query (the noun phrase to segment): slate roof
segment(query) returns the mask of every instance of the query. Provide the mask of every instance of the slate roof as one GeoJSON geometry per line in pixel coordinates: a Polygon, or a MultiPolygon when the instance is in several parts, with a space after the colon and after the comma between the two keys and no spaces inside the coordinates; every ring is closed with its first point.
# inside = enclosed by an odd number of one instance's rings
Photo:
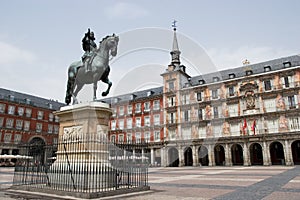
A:
{"type": "Polygon", "coordinates": [[[65,106],[65,104],[60,102],[43,98],[31,95],[18,92],[9,90],[8,89],[0,88],[0,100],[5,100],[12,101],[18,103],[24,104],[28,104],[32,106],[43,108],[51,110],[59,110],[60,107],[65,106]],[[50,104],[52,105],[52,109],[50,109],[50,104]],[[31,101],[26,101],[28,99],[31,101]]]}
{"type": "Polygon", "coordinates": [[[118,99],[117,103],[128,102],[133,100],[135,101],[142,100],[140,99],[146,98],[159,96],[163,94],[163,87],[161,86],[162,87],[153,88],[141,91],[137,91],[135,92],[122,95],[112,97],[99,100],[101,101],[109,104],[113,104],[115,103],[115,99],[118,99]],[[149,96],[148,97],[148,92],[151,92],[151,95],[149,96]],[[132,100],[132,95],[134,95],[134,97],[132,100]]]}
{"type": "Polygon", "coordinates": [[[300,55],[292,55],[294,56],[285,57],[272,60],[259,63],[255,64],[250,64],[248,65],[235,68],[223,70],[207,74],[196,76],[191,78],[191,84],[192,86],[199,85],[199,80],[204,80],[206,84],[214,82],[213,81],[213,77],[218,77],[220,81],[230,80],[229,75],[230,74],[235,74],[235,78],[245,77],[246,72],[244,72],[248,69],[252,70],[253,74],[257,74],[264,73],[264,67],[269,66],[271,67],[271,71],[274,71],[286,68],[283,63],[288,62],[292,63],[290,67],[299,66],[300,66],[300,55]]]}

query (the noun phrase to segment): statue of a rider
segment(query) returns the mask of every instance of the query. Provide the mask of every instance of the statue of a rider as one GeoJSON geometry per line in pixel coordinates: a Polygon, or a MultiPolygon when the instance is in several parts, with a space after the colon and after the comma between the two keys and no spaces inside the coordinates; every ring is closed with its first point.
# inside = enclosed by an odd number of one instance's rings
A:
{"type": "Polygon", "coordinates": [[[94,42],[95,38],[94,36],[94,32],[91,32],[89,28],[87,32],[82,40],[82,47],[85,52],[83,56],[82,57],[82,61],[84,65],[84,67],[86,71],[87,72],[91,71],[91,63],[90,65],[91,58],[92,58],[97,47],[96,43],[94,42]]]}

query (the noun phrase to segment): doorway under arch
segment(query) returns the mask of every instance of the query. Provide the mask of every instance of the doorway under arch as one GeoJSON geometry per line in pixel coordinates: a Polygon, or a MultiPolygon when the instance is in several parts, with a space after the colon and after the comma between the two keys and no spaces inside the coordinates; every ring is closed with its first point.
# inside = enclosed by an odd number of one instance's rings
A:
{"type": "Polygon", "coordinates": [[[250,150],[250,157],[251,165],[263,165],[263,157],[262,148],[260,144],[258,143],[253,143],[252,145],[251,143],[250,150]]]}
{"type": "Polygon", "coordinates": [[[223,146],[221,145],[217,145],[216,147],[215,145],[214,151],[215,159],[215,163],[217,166],[221,166],[225,165],[225,151],[223,146]]]}
{"type": "Polygon", "coordinates": [[[284,153],[283,146],[280,142],[273,142],[272,144],[271,142],[270,149],[271,161],[272,165],[284,165],[285,163],[284,153]]]}
{"type": "Polygon", "coordinates": [[[208,153],[208,149],[204,146],[200,146],[198,150],[198,154],[199,164],[201,164],[201,166],[208,166],[209,164],[208,153]]]}
{"type": "Polygon", "coordinates": [[[191,147],[187,147],[184,152],[184,162],[185,166],[193,166],[193,156],[191,147]]]}
{"type": "Polygon", "coordinates": [[[171,167],[178,167],[179,165],[179,157],[178,150],[175,148],[173,147],[169,149],[168,152],[168,162],[169,160],[168,166],[171,167]]]}
{"type": "Polygon", "coordinates": [[[45,144],[44,140],[38,137],[34,137],[29,143],[29,146],[28,155],[33,157],[34,162],[37,164],[42,164],[42,166],[45,162],[45,144]]]}
{"type": "Polygon", "coordinates": [[[235,165],[243,165],[244,161],[243,156],[243,149],[241,145],[239,144],[233,144],[231,148],[232,160],[232,164],[235,165]]]}
{"type": "Polygon", "coordinates": [[[292,150],[293,162],[295,165],[300,165],[300,140],[297,140],[293,142],[291,146],[292,150]]]}

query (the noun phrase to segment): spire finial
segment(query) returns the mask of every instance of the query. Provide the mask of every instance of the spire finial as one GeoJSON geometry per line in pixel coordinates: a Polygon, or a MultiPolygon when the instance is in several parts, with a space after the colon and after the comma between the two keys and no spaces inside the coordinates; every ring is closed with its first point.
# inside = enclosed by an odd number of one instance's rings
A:
{"type": "Polygon", "coordinates": [[[177,24],[176,26],[177,21],[174,19],[172,23],[173,30],[176,31],[176,30],[177,24]]]}

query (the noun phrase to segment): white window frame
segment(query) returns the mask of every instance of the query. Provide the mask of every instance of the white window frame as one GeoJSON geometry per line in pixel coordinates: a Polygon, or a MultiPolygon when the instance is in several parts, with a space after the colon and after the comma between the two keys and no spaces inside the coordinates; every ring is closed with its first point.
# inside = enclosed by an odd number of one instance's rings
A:
{"type": "Polygon", "coordinates": [[[141,113],[141,103],[136,103],[135,106],[135,113],[141,113]]]}
{"type": "Polygon", "coordinates": [[[160,114],[155,114],[154,117],[154,125],[159,126],[160,124],[160,114]]]}
{"type": "Polygon", "coordinates": [[[25,131],[29,131],[30,129],[30,121],[25,121],[24,124],[23,130],[25,131]]]}
{"type": "Polygon", "coordinates": [[[141,117],[136,117],[135,120],[136,124],[135,122],[135,126],[139,128],[139,127],[143,126],[141,124],[141,117]]]}
{"type": "Polygon", "coordinates": [[[152,102],[144,102],[144,110],[145,112],[149,112],[150,111],[151,103],[152,102]]]}
{"type": "Polygon", "coordinates": [[[132,118],[128,118],[127,117],[126,122],[127,129],[132,129],[132,118]]]}
{"type": "Polygon", "coordinates": [[[119,116],[123,116],[124,114],[124,106],[120,106],[119,109],[119,116]]]}
{"type": "Polygon", "coordinates": [[[144,126],[149,127],[151,124],[150,120],[150,116],[145,116],[144,119],[144,126]]]}
{"type": "Polygon", "coordinates": [[[18,107],[18,114],[19,116],[23,116],[24,114],[24,107],[18,107]]]}
{"type": "Polygon", "coordinates": [[[154,104],[153,110],[154,109],[155,110],[159,110],[160,108],[160,100],[154,100],[153,104],[154,104]]]}
{"type": "Polygon", "coordinates": [[[15,114],[15,106],[11,105],[9,105],[8,108],[8,114],[13,115],[15,114]]]}

